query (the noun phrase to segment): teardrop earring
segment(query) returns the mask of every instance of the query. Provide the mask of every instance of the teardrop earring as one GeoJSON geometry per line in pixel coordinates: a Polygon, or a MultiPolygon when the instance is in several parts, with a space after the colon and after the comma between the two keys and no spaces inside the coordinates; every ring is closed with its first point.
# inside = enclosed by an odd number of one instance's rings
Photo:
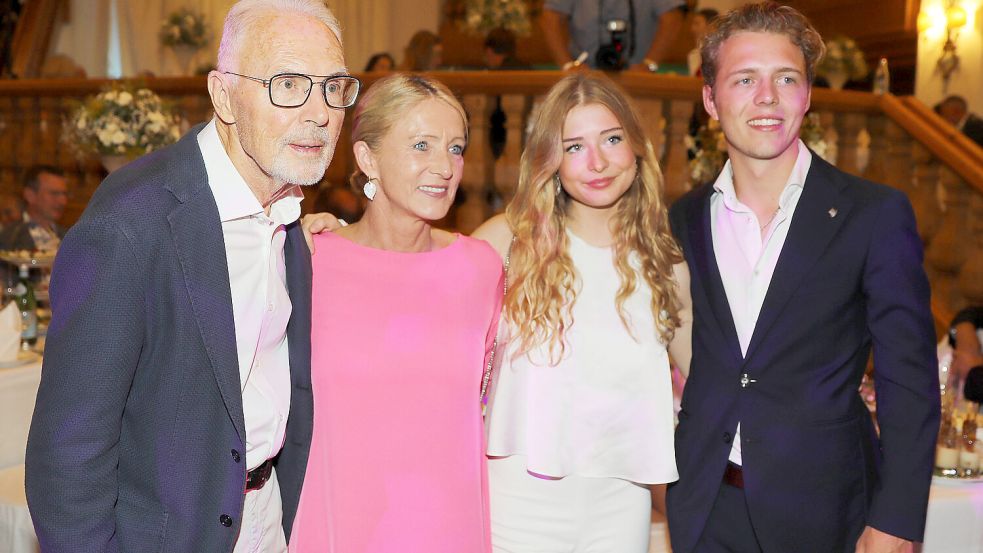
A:
{"type": "Polygon", "coordinates": [[[553,179],[555,186],[555,195],[558,196],[562,193],[562,183],[558,174],[554,172],[553,179]]]}
{"type": "Polygon", "coordinates": [[[377,179],[372,178],[368,180],[363,186],[363,194],[371,201],[373,201],[378,189],[377,184],[377,179]]]}

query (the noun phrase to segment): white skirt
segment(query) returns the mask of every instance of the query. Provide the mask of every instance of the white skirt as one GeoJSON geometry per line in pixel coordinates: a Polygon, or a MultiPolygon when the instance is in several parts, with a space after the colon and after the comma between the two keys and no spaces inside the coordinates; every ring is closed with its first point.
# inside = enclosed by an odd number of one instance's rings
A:
{"type": "Polygon", "coordinates": [[[515,455],[510,457],[490,458],[488,462],[492,539],[494,553],[644,553],[648,552],[651,520],[651,494],[648,488],[622,479],[584,477],[572,475],[559,479],[535,476],[526,471],[526,456],[515,455]]]}

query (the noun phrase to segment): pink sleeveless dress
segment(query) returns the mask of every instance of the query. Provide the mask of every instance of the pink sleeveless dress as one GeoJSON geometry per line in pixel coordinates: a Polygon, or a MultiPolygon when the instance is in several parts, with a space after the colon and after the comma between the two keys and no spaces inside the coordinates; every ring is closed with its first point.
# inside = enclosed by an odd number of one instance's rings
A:
{"type": "Polygon", "coordinates": [[[313,434],[309,462],[289,545],[290,553],[478,553],[490,551],[487,482],[479,398],[481,376],[496,332],[502,300],[502,260],[484,241],[460,236],[450,245],[433,252],[403,253],[367,248],[328,232],[314,238],[312,313],[312,381],[315,406],[313,434]]]}

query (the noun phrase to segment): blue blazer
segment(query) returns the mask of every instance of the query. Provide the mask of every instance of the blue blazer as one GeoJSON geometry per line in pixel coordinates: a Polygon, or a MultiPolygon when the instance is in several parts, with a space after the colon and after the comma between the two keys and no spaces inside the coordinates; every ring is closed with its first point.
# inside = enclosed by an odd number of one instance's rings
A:
{"type": "MultiPolygon", "coordinates": [[[[199,125],[173,146],[143,157],[110,175],[99,187],[78,223],[66,235],[55,261],[50,288],[52,313],[36,407],[29,436],[26,461],[26,487],[28,503],[43,552],[232,552],[240,523],[245,487],[245,433],[231,294],[222,227],[196,138],[199,125]]],[[[276,464],[283,502],[285,531],[289,534],[305,471],[313,421],[310,369],[311,264],[309,251],[298,224],[288,227],[285,252],[288,285],[293,311],[287,328],[292,389],[285,444],[276,464]]]]}
{"type": "Polygon", "coordinates": [[[690,272],[694,314],[692,366],[684,392],[675,442],[680,481],[669,487],[667,499],[671,540],[674,553],[690,553],[704,529],[728,459],[735,429],[740,421],[746,499],[754,530],[765,553],[851,552],[865,525],[912,540],[922,540],[940,412],[934,329],[929,306],[929,286],[921,264],[923,253],[910,204],[900,191],[845,174],[815,154],[745,357],[742,353],[713,250],[710,221],[711,184],[695,189],[671,206],[671,226],[683,249],[690,272]],[[879,436],[857,391],[872,350],[875,370],[879,436]],[[755,381],[742,388],[742,374],[755,381]]]}

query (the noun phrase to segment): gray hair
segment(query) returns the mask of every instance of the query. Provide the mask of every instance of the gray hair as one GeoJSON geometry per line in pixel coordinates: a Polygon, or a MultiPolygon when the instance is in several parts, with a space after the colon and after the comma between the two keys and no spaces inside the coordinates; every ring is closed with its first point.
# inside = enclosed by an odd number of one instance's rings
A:
{"type": "Polygon", "coordinates": [[[222,36],[217,55],[217,70],[228,71],[233,69],[236,54],[242,50],[242,46],[248,32],[260,18],[271,13],[297,13],[310,16],[320,21],[330,29],[341,44],[342,34],[338,20],[322,0],[239,0],[230,10],[225,19],[222,36]]]}

